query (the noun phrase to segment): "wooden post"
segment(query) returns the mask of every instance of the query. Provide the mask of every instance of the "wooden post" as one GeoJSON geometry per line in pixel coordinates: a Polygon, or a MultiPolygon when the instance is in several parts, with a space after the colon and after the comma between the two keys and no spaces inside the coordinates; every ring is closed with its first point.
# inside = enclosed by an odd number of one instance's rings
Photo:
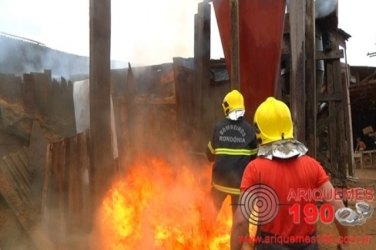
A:
{"type": "Polygon", "coordinates": [[[315,17],[315,5],[314,0],[306,0],[306,4],[305,27],[306,28],[305,35],[305,47],[306,59],[305,72],[307,108],[306,109],[306,135],[305,139],[311,156],[316,157],[317,145],[317,100],[316,73],[316,47],[315,38],[316,34],[315,17]]]}
{"type": "Polygon", "coordinates": [[[90,134],[91,150],[90,154],[91,162],[91,184],[94,206],[94,210],[98,207],[103,196],[110,183],[114,173],[114,164],[111,139],[111,121],[110,114],[111,110],[110,103],[110,58],[111,26],[111,0],[90,0],[90,134]]]}
{"type": "Polygon", "coordinates": [[[209,77],[210,63],[210,17],[211,13],[210,4],[207,2],[201,2],[198,6],[198,12],[195,17],[195,77],[195,82],[198,86],[195,90],[197,94],[195,97],[195,107],[196,115],[195,113],[196,120],[195,122],[197,127],[200,127],[203,136],[199,136],[203,140],[198,142],[199,146],[206,145],[205,141],[207,140],[206,134],[207,135],[211,133],[207,131],[210,129],[202,126],[208,123],[205,122],[206,108],[209,104],[204,102],[208,102],[209,87],[210,81],[209,77]]]}
{"type": "MultiPolygon", "coordinates": [[[[350,98],[349,87],[350,83],[348,66],[347,63],[347,59],[345,59],[345,67],[346,67],[345,71],[345,75],[343,83],[342,83],[345,94],[344,107],[346,126],[347,151],[346,156],[347,154],[348,169],[348,173],[351,177],[355,175],[355,167],[354,154],[353,147],[354,149],[353,141],[352,120],[351,109],[350,98]]],[[[345,55],[346,57],[346,52],[345,55]]]]}
{"type": "MultiPolygon", "coordinates": [[[[345,120],[345,116],[347,93],[344,87],[346,87],[342,84],[341,73],[341,65],[340,58],[338,58],[333,60],[333,82],[336,94],[341,97],[338,101],[334,102],[334,106],[337,111],[336,118],[336,127],[337,125],[335,136],[337,146],[337,168],[339,173],[339,177],[342,183],[340,184],[345,185],[347,172],[346,167],[347,159],[346,157],[348,152],[346,148],[347,143],[346,142],[346,126],[347,122],[345,120]]],[[[333,36],[333,44],[334,48],[338,50],[339,46],[338,36],[333,36]]]]}
{"type": "Polygon", "coordinates": [[[235,89],[240,90],[240,75],[239,54],[239,1],[237,0],[230,0],[230,11],[231,27],[230,25],[231,33],[231,81],[230,83],[231,89],[235,89]]]}
{"type": "Polygon", "coordinates": [[[290,26],[290,40],[291,46],[290,50],[291,60],[290,83],[290,106],[293,118],[295,122],[295,138],[300,141],[305,142],[305,93],[305,58],[305,26],[306,0],[290,0],[289,6],[290,26]]]}

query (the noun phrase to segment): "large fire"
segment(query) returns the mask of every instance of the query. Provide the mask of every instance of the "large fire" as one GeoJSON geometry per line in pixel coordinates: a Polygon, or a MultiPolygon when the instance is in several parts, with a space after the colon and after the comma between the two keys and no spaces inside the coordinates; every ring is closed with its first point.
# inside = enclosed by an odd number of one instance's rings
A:
{"type": "Polygon", "coordinates": [[[215,250],[229,249],[230,233],[232,220],[230,200],[226,200],[217,217],[209,198],[210,182],[210,165],[206,164],[191,166],[187,163],[174,164],[158,159],[147,159],[133,164],[125,176],[114,183],[104,200],[98,216],[98,224],[100,235],[98,245],[102,249],[126,250],[131,249],[146,249],[181,250],[185,249],[196,250],[202,250],[206,249],[215,250]]]}

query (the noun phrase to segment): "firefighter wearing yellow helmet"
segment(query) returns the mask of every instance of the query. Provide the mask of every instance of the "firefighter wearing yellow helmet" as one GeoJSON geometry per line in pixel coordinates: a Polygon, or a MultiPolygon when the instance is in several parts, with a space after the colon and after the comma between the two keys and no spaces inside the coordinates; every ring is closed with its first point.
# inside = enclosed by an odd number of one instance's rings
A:
{"type": "Polygon", "coordinates": [[[254,123],[257,129],[257,133],[256,135],[258,140],[261,145],[269,143],[276,141],[293,138],[293,124],[290,111],[287,105],[281,101],[278,100],[273,97],[269,97],[258,107],[255,113],[254,118],[254,123]]]}
{"type": "Polygon", "coordinates": [[[222,106],[225,116],[227,116],[234,111],[243,112],[243,116],[245,111],[244,103],[244,99],[242,95],[239,91],[235,90],[231,90],[224,98],[222,104],[222,106]]]}
{"type": "Polygon", "coordinates": [[[218,211],[221,207],[223,202],[227,195],[231,196],[233,204],[237,203],[239,197],[240,191],[239,187],[243,172],[246,166],[251,159],[255,158],[257,151],[257,144],[254,127],[244,119],[245,110],[244,103],[244,99],[241,93],[235,89],[226,94],[222,102],[222,106],[225,118],[217,123],[214,128],[211,139],[208,144],[207,151],[207,157],[210,161],[214,161],[212,172],[212,188],[211,192],[214,204],[218,211]]]}
{"type": "MultiPolygon", "coordinates": [[[[315,222],[309,222],[302,217],[297,220],[290,213],[293,206],[301,208],[302,212],[307,206],[323,200],[316,195],[309,195],[318,190],[324,194],[333,193],[333,187],[326,172],[319,162],[306,154],[307,150],[304,144],[293,138],[293,124],[290,111],[287,105],[273,97],[269,97],[259,105],[254,115],[254,123],[259,144],[256,158],[249,163],[244,171],[240,187],[242,192],[240,195],[239,204],[233,218],[233,226],[231,236],[231,250],[242,250],[242,243],[239,239],[248,233],[249,222],[257,226],[257,237],[263,240],[255,243],[255,249],[302,249],[307,250],[318,249],[316,238],[316,227],[315,222]],[[264,240],[269,236],[286,239],[281,242],[264,240]],[[306,241],[296,241],[303,238],[313,239],[306,241]],[[302,198],[299,194],[308,194],[302,198]]],[[[324,200],[329,202],[335,213],[345,207],[341,199],[337,199],[324,200]]],[[[348,233],[346,228],[339,223],[335,223],[341,237],[346,237],[348,233]]]]}

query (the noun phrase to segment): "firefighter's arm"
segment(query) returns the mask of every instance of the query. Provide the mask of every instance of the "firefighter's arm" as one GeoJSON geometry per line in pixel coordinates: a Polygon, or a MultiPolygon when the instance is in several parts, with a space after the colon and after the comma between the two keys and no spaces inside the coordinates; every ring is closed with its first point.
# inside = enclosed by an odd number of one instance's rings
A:
{"type": "MultiPolygon", "coordinates": [[[[345,226],[341,224],[335,218],[335,223],[337,230],[339,234],[342,238],[346,238],[348,235],[348,228],[345,226]]],[[[342,208],[346,207],[345,206],[342,200],[336,199],[334,198],[327,201],[326,202],[330,203],[333,207],[335,213],[338,209],[342,208]]],[[[331,182],[329,181],[328,181],[321,185],[320,189],[321,189],[323,193],[327,193],[332,192],[334,188],[331,182]]],[[[347,245],[346,244],[342,244],[340,249],[346,249],[347,245]]]]}
{"type": "MultiPolygon", "coordinates": [[[[241,250],[244,239],[248,236],[249,224],[248,220],[246,219],[241,210],[240,206],[238,206],[234,214],[232,229],[231,234],[231,239],[230,243],[231,247],[231,250],[241,250]]],[[[242,193],[241,196],[239,197],[242,197],[242,193]]]]}

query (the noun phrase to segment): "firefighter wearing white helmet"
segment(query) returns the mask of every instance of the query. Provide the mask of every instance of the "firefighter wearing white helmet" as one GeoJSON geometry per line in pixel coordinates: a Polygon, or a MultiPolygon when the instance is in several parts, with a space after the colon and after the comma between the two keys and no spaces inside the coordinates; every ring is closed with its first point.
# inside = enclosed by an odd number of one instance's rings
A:
{"type": "MultiPolygon", "coordinates": [[[[305,211],[306,205],[318,202],[316,196],[297,197],[292,194],[313,193],[318,190],[326,194],[333,192],[333,187],[328,176],[319,162],[306,154],[308,150],[304,144],[294,139],[293,132],[293,124],[290,111],[287,105],[273,97],[268,97],[257,109],[254,116],[254,124],[256,128],[256,136],[259,143],[257,157],[248,164],[243,174],[241,185],[241,193],[238,207],[234,215],[233,226],[231,237],[231,250],[240,250],[242,243],[238,240],[242,235],[247,235],[249,223],[256,224],[258,229],[258,238],[265,239],[271,236],[277,239],[284,239],[282,242],[261,240],[255,245],[255,249],[271,249],[278,250],[291,249],[314,250],[318,249],[316,237],[316,225],[302,218],[297,222],[290,212],[292,206],[298,206],[305,211]],[[265,211],[257,214],[257,219],[253,219],[255,207],[259,211],[265,211]],[[259,193],[262,197],[258,202],[257,198],[259,193]],[[296,241],[303,238],[310,240],[304,241],[296,241]]],[[[334,212],[344,208],[342,200],[336,199],[326,200],[332,207],[334,212]]],[[[347,236],[347,229],[335,220],[338,231],[342,238],[347,236]]]]}
{"type": "Polygon", "coordinates": [[[226,94],[222,102],[222,106],[225,118],[216,124],[210,141],[207,148],[207,156],[210,161],[214,161],[212,172],[212,189],[211,194],[217,211],[221,208],[223,202],[227,195],[231,196],[233,204],[237,203],[240,192],[240,184],[243,172],[246,166],[251,159],[255,158],[257,151],[257,144],[254,127],[244,119],[245,110],[244,103],[244,99],[241,93],[235,89],[226,94]]]}

